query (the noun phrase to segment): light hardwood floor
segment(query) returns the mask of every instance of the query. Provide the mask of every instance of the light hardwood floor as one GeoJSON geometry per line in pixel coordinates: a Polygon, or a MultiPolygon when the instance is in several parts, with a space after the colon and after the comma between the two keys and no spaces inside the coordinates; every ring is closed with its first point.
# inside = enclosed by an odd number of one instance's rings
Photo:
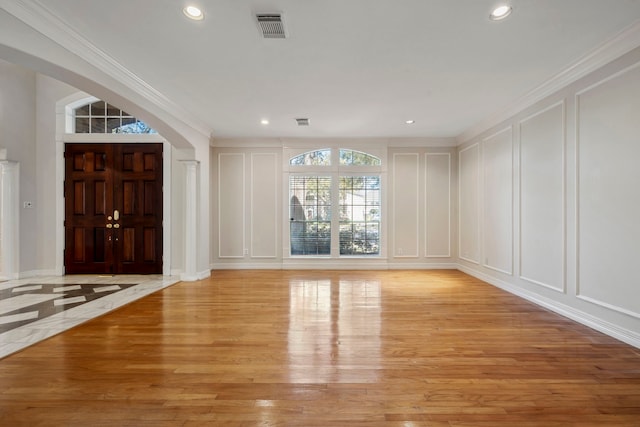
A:
{"type": "Polygon", "coordinates": [[[180,283],[0,360],[0,426],[289,426],[577,426],[640,426],[640,351],[457,271],[215,271],[211,279],[189,283],[180,283]]]}

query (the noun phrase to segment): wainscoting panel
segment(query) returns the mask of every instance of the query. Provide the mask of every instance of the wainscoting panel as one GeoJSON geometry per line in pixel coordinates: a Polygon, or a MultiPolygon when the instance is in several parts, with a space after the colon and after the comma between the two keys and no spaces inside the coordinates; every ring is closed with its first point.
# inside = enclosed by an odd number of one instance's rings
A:
{"type": "Polygon", "coordinates": [[[397,258],[408,257],[418,257],[419,247],[419,176],[419,153],[394,153],[393,160],[393,256],[397,258]]]}
{"type": "Polygon", "coordinates": [[[451,170],[451,157],[450,153],[426,153],[426,183],[425,187],[426,195],[425,221],[426,227],[426,242],[425,257],[451,257],[451,252],[450,248],[451,224],[450,176],[451,170]]]}
{"type": "Polygon", "coordinates": [[[244,258],[245,236],[244,232],[245,214],[245,155],[241,153],[218,153],[218,197],[219,239],[219,258],[244,258]]]}
{"type": "Polygon", "coordinates": [[[565,291],[565,155],[565,103],[561,102],[537,112],[520,122],[520,263],[519,274],[522,279],[561,292],[565,291]]]}
{"type": "Polygon", "coordinates": [[[578,190],[578,296],[583,299],[635,317],[640,319],[640,299],[637,294],[640,281],[640,269],[635,268],[638,258],[638,248],[640,244],[640,202],[638,186],[640,182],[640,170],[638,163],[640,156],[640,66],[635,65],[578,93],[576,97],[577,110],[578,190]]]}
{"type": "Polygon", "coordinates": [[[464,260],[479,264],[479,181],[480,176],[479,171],[479,144],[476,143],[460,151],[459,156],[459,257],[464,260]]]}
{"type": "Polygon", "coordinates": [[[275,153],[251,153],[251,205],[250,209],[251,227],[251,258],[276,258],[279,229],[278,225],[277,204],[279,200],[277,176],[277,157],[275,153]]]}
{"type": "Polygon", "coordinates": [[[509,127],[483,140],[483,246],[484,266],[511,275],[513,271],[513,189],[512,128],[509,127]]]}

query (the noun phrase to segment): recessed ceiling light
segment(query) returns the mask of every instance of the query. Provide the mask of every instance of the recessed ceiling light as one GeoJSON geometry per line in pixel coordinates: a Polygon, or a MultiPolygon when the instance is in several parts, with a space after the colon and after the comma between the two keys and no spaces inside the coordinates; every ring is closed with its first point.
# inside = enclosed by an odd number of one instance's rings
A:
{"type": "Polygon", "coordinates": [[[262,125],[267,125],[269,124],[269,120],[267,119],[262,119],[261,122],[262,125]]]}
{"type": "Polygon", "coordinates": [[[490,15],[490,19],[496,21],[504,19],[510,15],[512,11],[512,7],[507,5],[503,5],[494,9],[492,13],[490,15]]]}
{"type": "Polygon", "coordinates": [[[408,124],[414,124],[415,122],[415,120],[406,120],[405,123],[408,124]]]}
{"type": "Polygon", "coordinates": [[[183,13],[189,18],[195,20],[201,20],[204,18],[204,14],[200,8],[193,6],[188,6],[183,9],[183,13]]]}

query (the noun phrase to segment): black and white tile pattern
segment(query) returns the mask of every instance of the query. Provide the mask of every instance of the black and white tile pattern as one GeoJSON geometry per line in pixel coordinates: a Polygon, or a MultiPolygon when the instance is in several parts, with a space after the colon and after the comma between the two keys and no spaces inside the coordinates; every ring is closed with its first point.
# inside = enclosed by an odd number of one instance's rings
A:
{"type": "Polygon", "coordinates": [[[26,347],[128,303],[178,282],[179,278],[159,275],[140,276],[130,275],[114,276],[75,275],[71,276],[34,278],[9,281],[0,283],[0,358],[20,350],[26,347]]]}

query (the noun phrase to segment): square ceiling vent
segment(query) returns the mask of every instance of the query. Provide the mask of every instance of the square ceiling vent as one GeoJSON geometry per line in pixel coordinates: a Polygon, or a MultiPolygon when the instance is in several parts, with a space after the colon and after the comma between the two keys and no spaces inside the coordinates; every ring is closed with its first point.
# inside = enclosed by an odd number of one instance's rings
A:
{"type": "Polygon", "coordinates": [[[278,13],[269,13],[267,14],[256,14],[256,18],[260,29],[262,33],[263,38],[274,39],[281,39],[286,38],[287,35],[285,29],[282,14],[278,13]]]}

